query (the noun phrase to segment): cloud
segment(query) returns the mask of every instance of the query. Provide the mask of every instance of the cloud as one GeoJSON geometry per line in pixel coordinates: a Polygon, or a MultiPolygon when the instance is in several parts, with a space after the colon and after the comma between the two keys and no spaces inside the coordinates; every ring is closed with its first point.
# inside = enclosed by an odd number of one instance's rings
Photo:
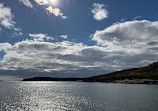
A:
{"type": "Polygon", "coordinates": [[[57,5],[58,4],[58,0],[36,0],[34,1],[40,5],[57,5]]]}
{"type": "Polygon", "coordinates": [[[0,74],[0,80],[11,81],[18,81],[24,79],[19,77],[13,76],[1,76],[0,74]]]}
{"type": "Polygon", "coordinates": [[[52,8],[52,6],[50,6],[47,8],[45,9],[49,11],[49,13],[53,13],[55,16],[59,16],[63,19],[67,19],[67,16],[64,16],[60,9],[58,8],[52,8]]]}
{"type": "Polygon", "coordinates": [[[138,54],[147,52],[150,53],[157,53],[155,52],[151,52],[154,50],[149,50],[154,47],[158,47],[157,40],[158,42],[158,21],[154,22],[152,22],[145,20],[141,20],[143,21],[127,21],[123,23],[117,23],[101,31],[96,31],[92,39],[96,41],[98,44],[106,46],[111,49],[115,51],[124,51],[130,53],[134,53],[138,54]]]}
{"type": "Polygon", "coordinates": [[[23,3],[26,7],[33,8],[33,7],[32,3],[28,0],[18,0],[23,3]]]}
{"type": "MultiPolygon", "coordinates": [[[[55,3],[57,2],[50,0],[34,0],[38,5],[42,5],[48,7],[46,8],[45,8],[48,12],[54,14],[55,16],[59,16],[63,19],[67,19],[67,16],[64,15],[59,8],[55,8],[55,3]]],[[[18,0],[21,2],[26,6],[30,8],[33,8],[33,4],[28,0],[18,0]]]]}
{"type": "Polygon", "coordinates": [[[158,60],[158,21],[153,22],[145,20],[140,21],[128,21],[121,23],[116,23],[104,29],[105,30],[98,31],[93,35],[92,40],[95,40],[97,43],[97,45],[89,46],[82,43],[71,42],[69,41],[55,42],[53,43],[44,41],[48,35],[46,34],[28,34],[34,40],[26,40],[16,43],[12,45],[8,43],[0,43],[0,50],[4,51],[5,55],[3,57],[0,61],[0,70],[11,70],[20,71],[18,70],[37,72],[42,72],[39,74],[46,74],[44,73],[55,74],[59,74],[63,76],[70,75],[71,77],[78,76],[83,77],[106,73],[119,70],[137,67],[141,67],[149,64],[158,60]]]}
{"type": "Polygon", "coordinates": [[[94,15],[94,19],[98,20],[99,21],[104,20],[102,19],[108,18],[108,13],[109,13],[104,7],[106,6],[103,4],[93,3],[93,9],[91,11],[94,15]]]}
{"type": "Polygon", "coordinates": [[[11,48],[11,44],[7,43],[0,43],[0,51],[4,51],[3,50],[5,51],[9,48],[11,48]]]}
{"type": "MultiPolygon", "coordinates": [[[[97,46],[87,46],[81,43],[76,43],[67,41],[51,43],[49,42],[39,42],[35,41],[25,40],[26,41],[19,42],[15,44],[11,47],[5,51],[6,54],[0,62],[0,69],[3,70],[26,70],[44,72],[50,72],[54,73],[59,72],[57,73],[64,72],[68,72],[72,74],[72,72],[75,73],[84,71],[82,70],[88,71],[92,71],[96,69],[97,71],[100,69],[105,70],[104,66],[105,67],[108,67],[106,63],[104,65],[103,62],[103,57],[107,55],[104,51],[105,50],[97,46]],[[93,55],[94,52],[97,55],[93,55]]],[[[107,68],[106,71],[110,69],[111,68],[107,68]]]]}
{"type": "Polygon", "coordinates": [[[42,5],[44,5],[43,0],[35,0],[37,4],[42,5]]]}
{"type": "Polygon", "coordinates": [[[34,41],[43,42],[46,40],[46,41],[53,40],[54,40],[54,38],[50,36],[47,35],[49,34],[44,34],[40,33],[38,34],[29,34],[29,36],[33,38],[34,41]]]}
{"type": "Polygon", "coordinates": [[[9,7],[5,7],[1,2],[0,4],[0,25],[2,25],[4,27],[9,29],[14,28],[15,22],[12,20],[14,16],[12,15],[11,10],[9,7]]]}
{"type": "Polygon", "coordinates": [[[69,38],[68,37],[68,35],[60,35],[60,38],[65,39],[69,38]]]}
{"type": "MultiPolygon", "coordinates": [[[[16,22],[14,21],[13,20],[14,16],[11,12],[11,9],[9,7],[5,7],[1,2],[0,4],[0,25],[5,28],[13,30],[13,37],[16,36],[21,36],[23,34],[21,29],[16,27],[15,26],[16,22]]],[[[0,26],[0,31],[3,31],[3,28],[2,30],[0,26]]]]}
{"type": "Polygon", "coordinates": [[[55,74],[62,74],[62,77],[67,75],[85,77],[94,75],[106,73],[119,70],[136,67],[144,66],[157,60],[158,60],[158,53],[154,50],[158,50],[156,47],[157,42],[151,42],[148,44],[152,47],[148,47],[145,52],[139,53],[130,53],[126,50],[122,49],[118,50],[114,49],[118,47],[100,46],[95,45],[91,46],[84,45],[83,43],[77,43],[68,41],[49,43],[51,42],[42,42],[29,40],[25,40],[14,44],[15,45],[8,45],[8,47],[2,49],[5,49],[5,54],[3,58],[0,62],[0,70],[23,70],[28,71],[39,72],[55,74]]]}
{"type": "Polygon", "coordinates": [[[55,15],[55,16],[59,16],[63,19],[67,19],[67,16],[66,16],[62,13],[60,9],[55,7],[55,1],[47,0],[35,0],[37,4],[46,6],[47,7],[46,10],[50,12],[48,13],[51,13],[55,15]]]}
{"type": "Polygon", "coordinates": [[[63,16],[63,14],[62,14],[60,9],[58,8],[52,8],[52,6],[50,6],[47,8],[45,9],[49,11],[49,13],[52,13],[56,16],[63,16]]]}
{"type": "Polygon", "coordinates": [[[59,8],[54,8],[53,10],[52,6],[48,6],[50,7],[46,8],[49,12],[54,14],[55,16],[59,16],[61,13],[59,8]]]}

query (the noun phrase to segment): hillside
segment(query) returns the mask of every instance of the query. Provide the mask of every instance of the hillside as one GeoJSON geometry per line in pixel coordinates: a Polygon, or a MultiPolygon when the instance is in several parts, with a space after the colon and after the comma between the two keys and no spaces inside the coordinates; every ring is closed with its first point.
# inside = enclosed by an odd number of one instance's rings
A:
{"type": "Polygon", "coordinates": [[[158,62],[154,62],[156,63],[151,64],[148,66],[140,68],[129,69],[115,72],[111,73],[98,76],[94,76],[94,77],[87,78],[87,81],[105,82],[111,82],[115,80],[123,80],[127,79],[125,80],[129,79],[127,80],[142,79],[147,79],[158,80],[158,62]]]}
{"type": "Polygon", "coordinates": [[[22,81],[76,81],[93,82],[106,82],[123,83],[130,83],[137,84],[135,83],[143,84],[147,83],[158,84],[158,62],[154,62],[156,63],[151,64],[148,66],[140,68],[128,69],[107,74],[101,75],[99,76],[95,76],[87,78],[61,78],[45,77],[37,77],[25,79],[22,81]]]}

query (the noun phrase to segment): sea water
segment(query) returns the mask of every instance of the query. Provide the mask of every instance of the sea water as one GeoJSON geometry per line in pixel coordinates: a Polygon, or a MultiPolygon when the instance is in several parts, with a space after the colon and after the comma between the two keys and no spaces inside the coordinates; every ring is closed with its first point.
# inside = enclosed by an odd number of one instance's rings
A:
{"type": "Polygon", "coordinates": [[[18,81],[20,82],[7,82],[1,81],[0,84],[0,111],[158,111],[158,85],[148,85],[126,84],[115,84],[108,83],[74,82],[24,82],[18,81]]]}

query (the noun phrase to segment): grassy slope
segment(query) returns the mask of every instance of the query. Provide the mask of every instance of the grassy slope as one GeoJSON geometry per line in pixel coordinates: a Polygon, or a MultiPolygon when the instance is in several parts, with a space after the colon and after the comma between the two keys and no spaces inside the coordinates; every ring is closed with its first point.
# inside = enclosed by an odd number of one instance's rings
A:
{"type": "Polygon", "coordinates": [[[158,80],[158,62],[156,62],[148,66],[140,68],[130,69],[120,71],[111,73],[109,74],[102,75],[100,76],[96,76],[88,78],[87,79],[86,81],[91,81],[110,82],[114,80],[118,80],[131,79],[151,79],[158,80]]]}

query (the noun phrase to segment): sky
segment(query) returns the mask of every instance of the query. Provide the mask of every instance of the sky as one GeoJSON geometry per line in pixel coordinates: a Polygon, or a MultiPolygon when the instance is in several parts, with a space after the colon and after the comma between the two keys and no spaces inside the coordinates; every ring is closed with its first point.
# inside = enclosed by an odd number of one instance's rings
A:
{"type": "Polygon", "coordinates": [[[158,6],[157,8],[158,2],[157,0],[108,0],[0,0],[0,80],[6,78],[13,78],[15,79],[38,76],[67,77],[88,77],[131,68],[142,67],[158,61],[158,6]]]}

